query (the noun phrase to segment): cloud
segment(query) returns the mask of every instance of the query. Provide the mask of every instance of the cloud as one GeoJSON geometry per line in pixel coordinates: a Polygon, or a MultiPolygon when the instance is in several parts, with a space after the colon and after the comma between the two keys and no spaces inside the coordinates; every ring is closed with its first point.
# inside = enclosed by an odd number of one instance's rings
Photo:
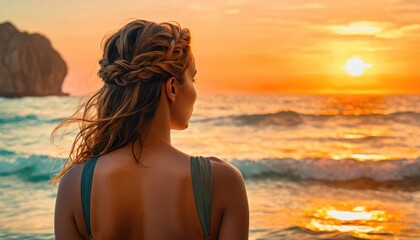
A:
{"type": "Polygon", "coordinates": [[[360,22],[353,22],[349,24],[345,25],[335,25],[327,26],[326,29],[334,33],[341,35],[374,35],[380,33],[383,29],[384,28],[383,24],[379,23],[364,21],[360,22]]]}
{"type": "Polygon", "coordinates": [[[420,24],[413,24],[401,26],[397,26],[395,23],[385,22],[361,21],[351,22],[345,25],[331,25],[323,27],[323,28],[332,33],[340,35],[347,35],[351,36],[360,35],[370,36],[378,38],[389,39],[397,39],[415,33],[420,29],[420,24]]]}
{"type": "Polygon", "coordinates": [[[395,39],[403,37],[412,33],[416,33],[416,31],[420,29],[420,24],[411,24],[413,25],[408,25],[400,27],[401,28],[386,30],[388,31],[384,31],[378,34],[377,37],[382,38],[391,39],[395,39]]]}
{"type": "Polygon", "coordinates": [[[326,7],[325,5],[314,3],[304,3],[306,4],[291,5],[283,7],[282,8],[282,9],[287,10],[299,10],[316,9],[322,9],[326,7]]]}
{"type": "Polygon", "coordinates": [[[233,15],[239,13],[239,9],[228,9],[224,11],[226,12],[224,13],[231,15],[233,15]]]}

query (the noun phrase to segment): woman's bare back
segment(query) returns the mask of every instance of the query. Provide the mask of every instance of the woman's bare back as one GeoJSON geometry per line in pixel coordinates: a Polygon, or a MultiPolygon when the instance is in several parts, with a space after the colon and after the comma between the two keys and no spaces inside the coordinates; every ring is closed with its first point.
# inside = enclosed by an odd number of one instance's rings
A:
{"type": "MultiPolygon", "coordinates": [[[[198,216],[194,198],[190,168],[190,156],[173,148],[157,151],[153,155],[143,151],[140,161],[144,168],[137,165],[128,149],[122,148],[99,157],[94,171],[91,195],[91,226],[93,239],[203,239],[203,233],[198,216]]],[[[249,221],[247,200],[242,177],[235,167],[217,158],[210,157],[213,170],[214,188],[210,234],[211,239],[248,239],[240,229],[248,228],[249,221]]],[[[84,219],[80,195],[81,175],[85,163],[74,166],[63,178],[65,188],[72,188],[61,192],[68,196],[59,203],[71,208],[78,231],[84,238],[88,240],[88,233],[84,219]]]]}

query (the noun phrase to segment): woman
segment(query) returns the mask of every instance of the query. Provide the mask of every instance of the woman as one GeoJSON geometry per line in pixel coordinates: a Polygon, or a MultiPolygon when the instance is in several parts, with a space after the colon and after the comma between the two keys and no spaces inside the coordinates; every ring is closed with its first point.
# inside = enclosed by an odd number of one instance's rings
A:
{"type": "Polygon", "coordinates": [[[57,195],[55,214],[55,233],[56,239],[197,239],[248,239],[249,213],[246,191],[241,173],[232,165],[215,157],[191,156],[178,150],[171,145],[170,131],[187,129],[197,95],[194,85],[194,76],[197,72],[194,57],[190,48],[190,34],[188,29],[183,29],[176,23],[157,23],[141,20],[136,20],[127,24],[106,40],[98,74],[105,83],[72,117],[67,119],[54,129],[52,136],[59,128],[79,122],[80,130],[73,144],[69,158],[63,170],[53,179],[53,183],[61,179],[57,195]]]}

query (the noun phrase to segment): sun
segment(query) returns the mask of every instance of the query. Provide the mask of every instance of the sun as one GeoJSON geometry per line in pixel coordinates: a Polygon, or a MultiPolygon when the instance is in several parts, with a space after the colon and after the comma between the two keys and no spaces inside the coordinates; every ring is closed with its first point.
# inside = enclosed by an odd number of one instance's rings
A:
{"type": "Polygon", "coordinates": [[[372,64],[367,64],[359,57],[355,56],[347,60],[345,67],[346,71],[352,76],[361,76],[364,72],[366,68],[368,68],[372,67],[372,64]]]}

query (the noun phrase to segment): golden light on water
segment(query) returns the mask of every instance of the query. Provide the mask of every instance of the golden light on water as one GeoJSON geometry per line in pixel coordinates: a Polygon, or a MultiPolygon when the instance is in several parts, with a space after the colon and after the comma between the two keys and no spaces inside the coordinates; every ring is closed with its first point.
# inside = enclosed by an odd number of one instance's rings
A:
{"type": "Polygon", "coordinates": [[[360,139],[366,137],[364,134],[358,133],[344,133],[343,136],[343,138],[348,139],[360,139]]]}
{"type": "MultiPolygon", "coordinates": [[[[366,238],[367,237],[366,233],[379,233],[382,229],[383,228],[379,226],[377,227],[364,226],[352,225],[343,225],[325,224],[321,223],[316,220],[312,220],[311,223],[312,227],[313,227],[321,231],[333,232],[336,231],[344,233],[351,233],[353,236],[366,238]]],[[[375,238],[371,238],[369,239],[373,239],[375,238]]]]}
{"type": "Polygon", "coordinates": [[[349,159],[353,159],[359,161],[384,161],[393,159],[392,157],[387,155],[373,154],[341,154],[343,155],[338,154],[334,154],[330,156],[332,157],[331,158],[335,160],[349,159]]]}
{"type": "Polygon", "coordinates": [[[368,212],[353,212],[349,211],[333,210],[329,210],[327,213],[329,216],[335,219],[340,220],[368,220],[372,218],[372,213],[368,212]]]}
{"type": "Polygon", "coordinates": [[[375,161],[388,160],[390,159],[390,157],[385,155],[373,154],[351,154],[350,157],[359,161],[364,161],[371,160],[375,161]]]}
{"type": "Polygon", "coordinates": [[[378,234],[392,234],[400,231],[401,226],[395,223],[398,217],[396,213],[392,213],[384,209],[377,209],[359,205],[351,207],[349,202],[340,206],[322,206],[311,211],[305,213],[306,217],[309,217],[309,222],[304,226],[305,228],[315,232],[337,232],[349,234],[353,236],[368,239],[378,239],[378,234]]]}

